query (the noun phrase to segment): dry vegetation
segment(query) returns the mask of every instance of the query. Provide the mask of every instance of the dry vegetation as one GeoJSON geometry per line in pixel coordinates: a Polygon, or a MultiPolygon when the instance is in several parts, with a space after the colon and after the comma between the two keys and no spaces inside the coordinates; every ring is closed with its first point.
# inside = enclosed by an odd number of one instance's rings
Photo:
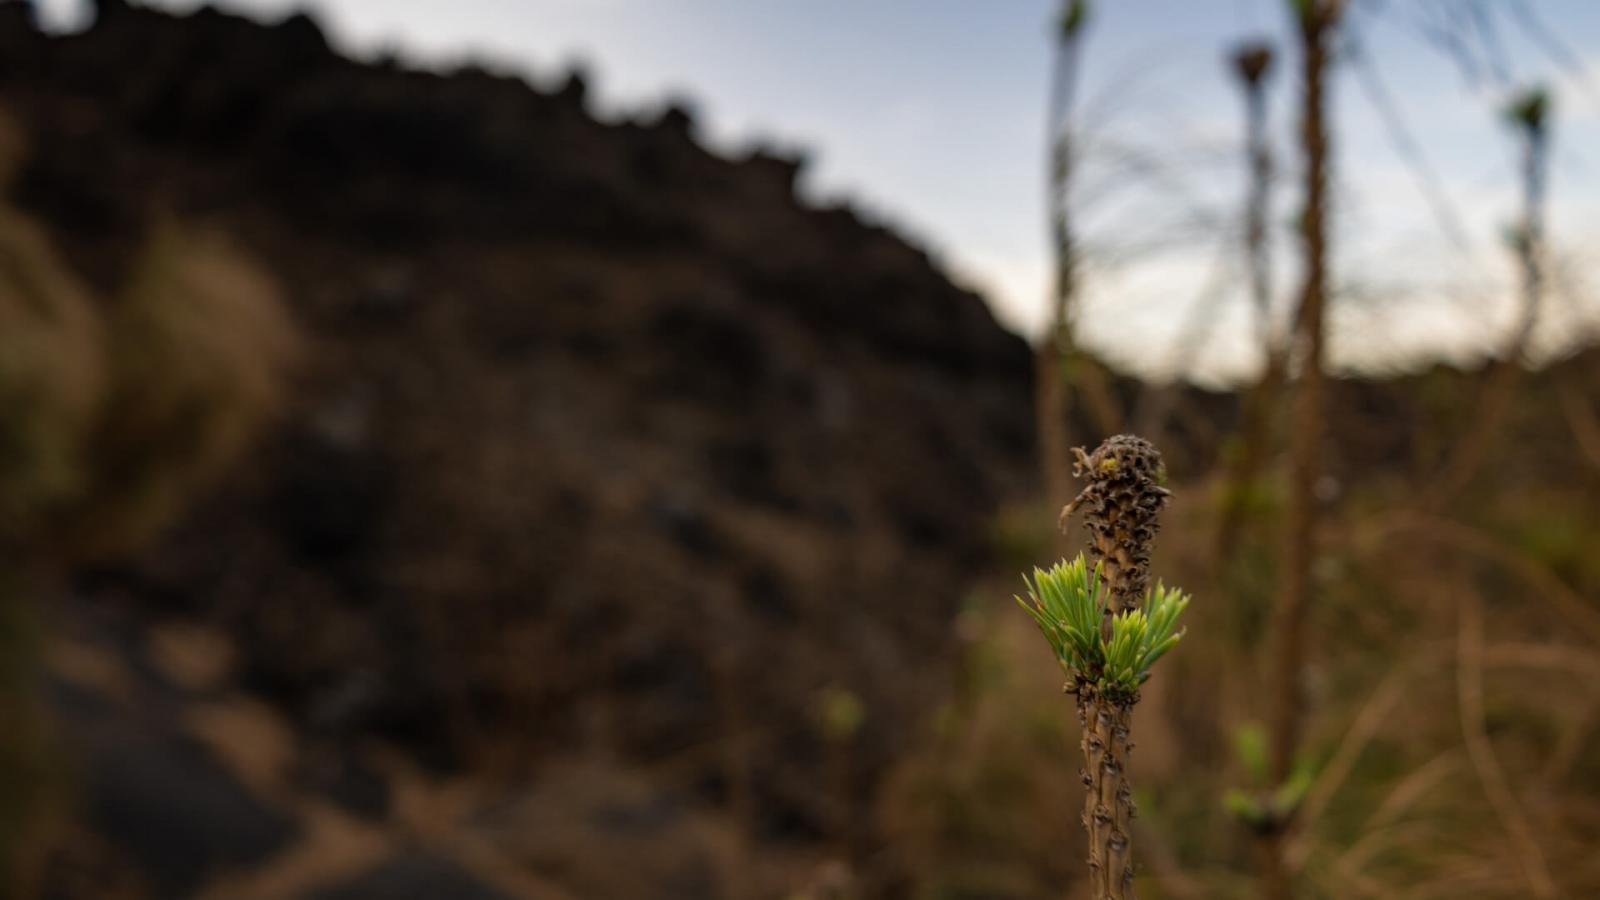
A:
{"type": "MultiPolygon", "coordinates": [[[[1196,596],[1183,644],[1142,688],[1131,718],[1136,890],[1151,898],[1584,898],[1600,887],[1600,351],[1527,368],[1524,328],[1483,371],[1436,370],[1384,380],[1322,377],[1325,307],[1341,301],[1321,230],[1339,182],[1322,93],[1342,3],[1302,0],[1282,69],[1297,72],[1297,194],[1305,203],[1294,329],[1258,322],[1272,365],[1239,398],[1118,379],[1071,335],[1078,250],[1062,196],[1052,210],[1059,261],[1051,335],[1028,352],[905,243],[843,210],[805,208],[792,195],[798,162],[763,155],[735,164],[701,150],[681,109],[648,126],[589,120],[579,79],[550,95],[475,71],[448,78],[338,60],[302,19],[269,30],[211,13],[181,21],[137,10],[60,58],[44,45],[24,94],[43,154],[0,122],[0,173],[25,163],[39,187],[27,214],[0,206],[0,546],[13,561],[0,590],[0,717],[0,841],[24,887],[56,857],[100,853],[132,897],[162,896],[113,834],[39,813],[62,783],[34,690],[41,655],[82,678],[159,696],[255,802],[305,827],[298,840],[206,882],[214,896],[275,896],[427,853],[518,896],[1043,900],[1086,886],[1075,700],[1015,603],[1016,573],[1060,557],[1056,513],[1074,492],[1064,448],[1132,420],[1158,428],[1174,492],[1151,567],[1196,596]],[[165,40],[159,60],[261,58],[211,76],[270,108],[262,134],[228,117],[189,69],[123,66],[165,40]],[[76,188],[103,176],[101,152],[150,177],[111,183],[107,232],[73,244],[76,188]],[[22,596],[59,599],[88,625],[51,645],[22,596]],[[135,68],[148,89],[94,93],[60,72],[117,85],[135,68]],[[80,136],[62,95],[97,109],[100,132],[80,136]],[[217,220],[148,211],[212,206],[217,220]],[[488,171],[534,200],[516,205],[488,171]],[[363,145],[374,120],[393,141],[363,145]]],[[[1542,134],[1520,104],[1529,199],[1514,249],[1530,320],[1540,307],[1542,134]]],[[[1250,273],[1268,280],[1265,146],[1247,139],[1250,273]]],[[[1267,62],[1250,46],[1233,58],[1257,134],[1267,62]]],[[[1070,3],[1057,89],[1070,98],[1084,5],[1070,3]]],[[[1058,195],[1073,172],[1069,143],[1051,142],[1058,195]]],[[[168,724],[114,707],[129,735],[168,724]]]]}
{"type": "MultiPolygon", "coordinates": [[[[252,264],[217,242],[194,241],[175,227],[160,232],[141,256],[140,273],[124,296],[101,300],[70,271],[43,231],[18,212],[0,206],[0,438],[0,550],[8,564],[0,574],[0,719],[8,724],[0,746],[0,850],[14,896],[32,896],[51,843],[63,839],[62,806],[70,782],[39,700],[40,610],[22,598],[38,595],[41,580],[59,577],[63,566],[136,554],[230,464],[281,399],[294,343],[292,327],[273,290],[252,264]]],[[[0,156],[9,157],[14,130],[0,121],[0,156]]]]}
{"type": "MultiPolygon", "coordinates": [[[[1357,476],[1359,444],[1334,440],[1331,447],[1354,471],[1341,472],[1339,500],[1328,508],[1308,625],[1306,721],[1294,825],[1287,833],[1285,860],[1301,897],[1583,897],[1600,891],[1600,868],[1591,851],[1600,835],[1596,673],[1600,673],[1600,569],[1590,555],[1600,471],[1585,465],[1549,399],[1534,413],[1525,399],[1518,430],[1499,451],[1502,466],[1472,489],[1466,511],[1449,517],[1416,511],[1415,479],[1403,470],[1357,476]],[[1572,479],[1566,490],[1539,486],[1556,459],[1572,479]]],[[[1223,508],[1217,481],[1180,481],[1155,566],[1199,596],[1182,649],[1160,667],[1134,720],[1141,897],[1255,897],[1259,853],[1245,823],[1283,787],[1268,777],[1264,640],[1284,482],[1270,473],[1239,552],[1254,563],[1251,576],[1220,580],[1209,551],[1223,508]]],[[[1081,796],[1067,707],[1025,621],[1007,610],[1003,581],[976,597],[959,626],[968,643],[961,687],[933,724],[926,749],[907,761],[884,805],[926,897],[1047,897],[1081,873],[1075,815],[1081,796]]],[[[1006,532],[1013,554],[1048,553],[1048,530],[1036,527],[1006,532]]],[[[1577,379],[1595,391],[1594,360],[1584,358],[1539,379],[1577,379]]],[[[1439,379],[1465,386],[1463,375],[1440,373],[1402,383],[1408,393],[1436,389],[1439,379]]],[[[1378,429],[1341,405],[1341,433],[1378,429]]]]}

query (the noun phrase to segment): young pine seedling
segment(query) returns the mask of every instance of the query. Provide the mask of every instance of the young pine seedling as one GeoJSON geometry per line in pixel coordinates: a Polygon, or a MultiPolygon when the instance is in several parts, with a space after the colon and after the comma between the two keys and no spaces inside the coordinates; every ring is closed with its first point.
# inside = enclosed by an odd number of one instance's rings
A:
{"type": "Polygon", "coordinates": [[[1158,526],[1157,517],[1171,494],[1162,486],[1166,474],[1159,453],[1145,440],[1128,434],[1110,438],[1091,454],[1078,448],[1075,475],[1087,481],[1083,491],[1062,512],[1063,525],[1073,512],[1081,510],[1089,538],[1087,553],[1024,577],[1029,598],[1016,600],[1033,617],[1069,679],[1065,690],[1074,695],[1083,733],[1083,782],[1087,790],[1082,820],[1088,835],[1093,900],[1133,900],[1130,824],[1135,811],[1126,775],[1131,711],[1154,664],[1182,639],[1177,622],[1191,599],[1176,588],[1149,587],[1149,551],[1158,526]]]}

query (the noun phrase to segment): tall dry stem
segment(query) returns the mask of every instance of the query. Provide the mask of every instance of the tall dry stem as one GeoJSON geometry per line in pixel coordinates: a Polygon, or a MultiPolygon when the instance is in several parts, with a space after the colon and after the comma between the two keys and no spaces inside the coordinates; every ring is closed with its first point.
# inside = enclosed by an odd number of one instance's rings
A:
{"type": "MultiPolygon", "coordinates": [[[[1301,233],[1305,280],[1295,319],[1293,349],[1297,356],[1298,374],[1291,413],[1290,480],[1281,587],[1271,632],[1269,747],[1268,771],[1272,784],[1283,785],[1290,779],[1298,750],[1302,720],[1301,678],[1304,664],[1305,618],[1310,597],[1318,512],[1315,486],[1320,473],[1320,448],[1325,417],[1323,371],[1326,333],[1329,158],[1327,95],[1331,43],[1343,13],[1343,0],[1300,0],[1295,4],[1301,49],[1302,91],[1301,151],[1304,158],[1305,198],[1301,233]]],[[[1261,832],[1264,895],[1271,900],[1287,900],[1293,895],[1284,855],[1287,833],[1293,814],[1292,809],[1261,832]]]]}
{"type": "Polygon", "coordinates": [[[1047,120],[1048,211],[1051,248],[1054,256],[1053,283],[1047,324],[1035,347],[1035,418],[1040,465],[1047,501],[1051,509],[1065,503],[1072,493],[1071,448],[1068,419],[1071,408],[1070,388],[1075,385],[1082,387],[1087,411],[1104,433],[1120,431],[1120,414],[1101,369],[1078,355],[1074,336],[1073,303],[1077,290],[1078,248],[1068,201],[1074,175],[1075,159],[1071,118],[1089,8],[1088,0],[1065,0],[1058,24],[1047,120]]]}
{"type": "Polygon", "coordinates": [[[1047,501],[1052,507],[1065,503],[1071,491],[1071,441],[1067,429],[1068,395],[1064,369],[1072,347],[1070,308],[1075,285],[1076,256],[1067,198],[1071,180],[1073,158],[1069,125],[1087,10],[1083,3],[1066,0],[1056,40],[1047,121],[1048,210],[1051,245],[1054,256],[1053,287],[1047,325],[1035,348],[1035,413],[1038,448],[1047,501]]]}
{"type": "Polygon", "coordinates": [[[1522,211],[1512,241],[1521,278],[1522,303],[1520,313],[1505,347],[1486,374],[1472,422],[1427,498],[1429,508],[1441,509],[1469,483],[1484,463],[1510,411],[1525,354],[1539,317],[1543,296],[1544,206],[1548,166],[1550,101],[1547,91],[1535,87],[1518,96],[1505,111],[1505,118],[1516,131],[1522,146],[1522,211]]]}
{"type": "Polygon", "coordinates": [[[1245,253],[1250,275],[1250,294],[1256,317],[1257,339],[1266,360],[1260,381],[1244,395],[1238,451],[1228,463],[1214,559],[1223,567],[1232,558],[1249,509],[1248,493],[1268,457],[1273,408],[1284,378],[1285,344],[1272,323],[1270,246],[1267,228],[1273,162],[1267,132],[1266,88],[1273,61],[1271,46],[1255,40],[1241,45],[1230,55],[1230,63],[1246,102],[1246,158],[1249,174],[1245,211],[1245,253]]]}

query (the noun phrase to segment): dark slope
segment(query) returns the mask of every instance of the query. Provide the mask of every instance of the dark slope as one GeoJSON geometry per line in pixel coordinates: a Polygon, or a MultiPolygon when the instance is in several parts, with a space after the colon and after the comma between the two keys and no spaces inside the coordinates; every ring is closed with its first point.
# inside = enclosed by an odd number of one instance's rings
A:
{"type": "MultiPolygon", "coordinates": [[[[85,281],[112,296],[160,221],[226,233],[280,285],[307,348],[287,412],[206,499],[154,545],[83,580],[88,611],[111,609],[124,632],[173,619],[204,624],[237,647],[239,690],[267,700],[307,747],[356,772],[367,737],[395,745],[448,776],[538,777],[547,760],[584,755],[647,768],[691,808],[735,811],[764,843],[804,845],[845,818],[865,820],[873,783],[942,691],[951,617],[983,556],[990,513],[1029,476],[1029,353],[914,248],[843,209],[807,209],[794,196],[796,163],[770,156],[730,162],[698,147],[690,115],[670,108],[640,124],[604,125],[586,114],[581,80],[553,93],[472,69],[444,76],[340,59],[306,17],[268,27],[207,10],[181,19],[108,2],[93,30],[57,40],[33,34],[16,4],[0,6],[0,101],[27,135],[29,152],[11,187],[11,203],[44,225],[85,281]],[[845,774],[860,806],[836,810],[822,794],[828,758],[812,712],[829,684],[858,693],[867,713],[845,774]]],[[[338,788],[306,775],[299,787],[335,796],[338,788]]]]}

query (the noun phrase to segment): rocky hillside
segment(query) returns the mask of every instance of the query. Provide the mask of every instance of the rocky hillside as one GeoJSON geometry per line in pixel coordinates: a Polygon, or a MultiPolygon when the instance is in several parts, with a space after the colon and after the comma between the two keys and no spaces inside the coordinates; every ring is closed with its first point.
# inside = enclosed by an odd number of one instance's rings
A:
{"type": "MultiPolygon", "coordinates": [[[[700,147],[690,112],[669,107],[614,126],[589,115],[581,76],[552,91],[472,68],[441,74],[341,59],[306,16],[267,26],[208,10],[179,18],[107,0],[87,33],[51,39],[33,31],[24,3],[0,3],[0,103],[22,137],[8,196],[110,318],[152,258],[220,240],[271,284],[296,346],[268,420],[147,537],[76,555],[51,617],[51,695],[76,807],[66,851],[45,851],[42,878],[61,896],[232,897],[718,897],[743,884],[767,895],[801,884],[826,835],[852,834],[850,852],[870,852],[873,785],[943,692],[952,617],[983,558],[992,511],[1027,481],[1031,438],[1027,349],[915,248],[843,208],[812,209],[795,198],[799,162],[767,153],[730,161],[700,147]]],[[[269,353],[250,325],[223,339],[240,360],[269,353]]],[[[105,488],[145,498],[118,475],[105,488]]]]}

